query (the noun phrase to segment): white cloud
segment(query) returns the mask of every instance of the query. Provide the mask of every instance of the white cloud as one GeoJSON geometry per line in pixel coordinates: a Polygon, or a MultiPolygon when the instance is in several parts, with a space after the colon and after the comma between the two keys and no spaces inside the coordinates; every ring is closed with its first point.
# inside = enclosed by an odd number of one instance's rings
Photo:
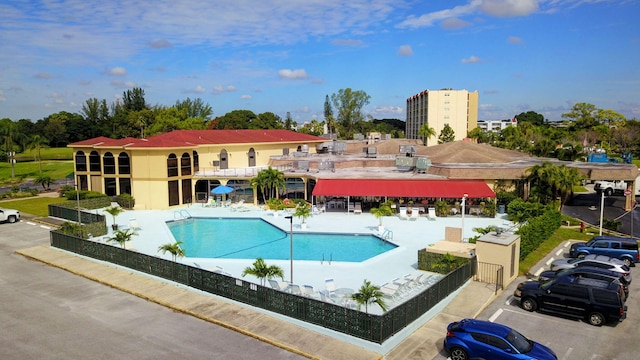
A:
{"type": "Polygon", "coordinates": [[[538,4],[539,0],[484,0],[479,3],[478,9],[485,14],[497,17],[507,17],[526,16],[538,11],[538,4]]]}
{"type": "Polygon", "coordinates": [[[309,77],[304,69],[298,69],[294,70],[288,69],[283,69],[278,71],[278,74],[280,78],[289,79],[305,79],[309,77]]]}
{"type": "Polygon", "coordinates": [[[126,76],[127,74],[127,72],[125,68],[123,67],[115,67],[109,70],[109,75],[116,76],[126,76]]]}
{"type": "Polygon", "coordinates": [[[482,60],[478,57],[474,55],[473,55],[468,58],[464,59],[461,60],[461,62],[466,64],[469,63],[480,63],[482,60]]]}
{"type": "Polygon", "coordinates": [[[452,30],[462,29],[463,28],[471,25],[471,23],[460,19],[458,18],[450,18],[443,20],[440,24],[440,25],[443,29],[452,30]]]}
{"type": "Polygon", "coordinates": [[[125,89],[129,89],[131,88],[138,87],[138,86],[135,82],[131,81],[113,80],[110,83],[113,87],[125,89]]]}
{"type": "Polygon", "coordinates": [[[378,115],[399,115],[404,114],[404,110],[402,107],[394,106],[386,106],[382,105],[384,106],[374,106],[373,113],[377,114],[378,115]]]}
{"type": "Polygon", "coordinates": [[[409,45],[402,45],[399,47],[398,54],[400,56],[411,56],[413,55],[413,51],[411,46],[409,45]]]}
{"type": "Polygon", "coordinates": [[[240,99],[247,100],[252,99],[252,96],[247,94],[243,94],[245,95],[241,95],[240,98],[240,99]]]}
{"type": "Polygon", "coordinates": [[[213,88],[213,93],[215,94],[219,94],[229,92],[233,92],[237,90],[235,86],[231,85],[225,85],[227,86],[219,85],[215,85],[213,88]]]}
{"type": "Polygon", "coordinates": [[[190,93],[201,94],[206,92],[206,89],[200,85],[197,85],[195,88],[186,90],[185,89],[184,93],[190,93]]]}
{"type": "Polygon", "coordinates": [[[170,48],[173,46],[172,45],[168,40],[164,39],[159,39],[157,40],[151,41],[148,43],[150,47],[158,49],[161,48],[170,48]]]}

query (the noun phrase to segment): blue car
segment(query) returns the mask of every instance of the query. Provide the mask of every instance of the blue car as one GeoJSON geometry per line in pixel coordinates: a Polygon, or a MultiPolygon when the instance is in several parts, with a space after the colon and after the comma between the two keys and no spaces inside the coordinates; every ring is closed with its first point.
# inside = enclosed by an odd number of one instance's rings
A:
{"type": "Polygon", "coordinates": [[[452,360],[483,359],[499,360],[504,359],[516,359],[557,360],[557,356],[550,348],[528,339],[521,334],[507,326],[486,321],[471,319],[464,319],[458,322],[450,323],[447,328],[447,332],[444,342],[444,347],[452,360]]]}

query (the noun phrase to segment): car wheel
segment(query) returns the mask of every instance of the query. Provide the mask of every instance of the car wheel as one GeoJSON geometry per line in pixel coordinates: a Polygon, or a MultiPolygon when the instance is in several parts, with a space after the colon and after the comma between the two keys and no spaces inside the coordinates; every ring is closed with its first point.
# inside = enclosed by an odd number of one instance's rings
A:
{"type": "Polygon", "coordinates": [[[605,195],[607,196],[611,196],[613,194],[613,190],[611,189],[606,189],[605,191],[605,195]]]}
{"type": "Polygon", "coordinates": [[[604,323],[605,319],[603,315],[597,312],[596,312],[589,314],[588,321],[591,325],[597,326],[601,326],[604,323]]]}
{"type": "Polygon", "coordinates": [[[521,301],[521,306],[524,310],[532,312],[536,310],[537,308],[537,304],[535,300],[530,298],[526,298],[521,301]]]}
{"type": "Polygon", "coordinates": [[[11,223],[15,223],[17,219],[16,218],[15,216],[11,216],[8,218],[8,222],[11,223]]]}
{"type": "Polygon", "coordinates": [[[468,360],[468,356],[467,352],[463,349],[459,347],[455,347],[451,349],[450,354],[450,359],[453,360],[468,360]]]}
{"type": "Polygon", "coordinates": [[[581,253],[577,255],[578,260],[579,259],[583,259],[585,258],[587,254],[583,253],[581,253]]]}
{"type": "Polygon", "coordinates": [[[627,267],[631,267],[632,265],[632,261],[630,259],[626,258],[621,260],[623,261],[623,262],[627,267]]]}

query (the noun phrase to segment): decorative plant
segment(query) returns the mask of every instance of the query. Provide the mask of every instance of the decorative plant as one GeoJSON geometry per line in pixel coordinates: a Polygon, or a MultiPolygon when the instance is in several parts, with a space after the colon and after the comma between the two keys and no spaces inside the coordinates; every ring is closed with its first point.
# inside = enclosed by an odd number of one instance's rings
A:
{"type": "Polygon", "coordinates": [[[385,203],[381,203],[379,207],[370,209],[371,214],[373,214],[379,221],[379,226],[382,226],[382,219],[384,216],[388,216],[392,214],[392,213],[391,209],[389,205],[385,203]]]}
{"type": "Polygon", "coordinates": [[[107,240],[110,242],[114,242],[118,243],[124,250],[126,242],[130,241],[131,240],[133,235],[137,235],[137,233],[131,229],[127,229],[124,231],[118,230],[113,234],[115,235],[107,240]]]}
{"type": "Polygon", "coordinates": [[[298,204],[298,205],[295,209],[294,216],[302,219],[302,224],[306,224],[305,223],[306,218],[312,216],[312,210],[311,205],[305,202],[306,203],[298,204]]]}
{"type": "Polygon", "coordinates": [[[158,251],[162,251],[163,255],[167,252],[171,253],[173,261],[176,262],[178,256],[179,257],[183,258],[186,254],[184,250],[180,247],[180,244],[182,244],[182,241],[177,241],[174,243],[169,243],[162,245],[158,247],[158,251]]]}
{"type": "Polygon", "coordinates": [[[358,292],[351,295],[351,298],[358,303],[358,311],[364,303],[365,307],[365,312],[368,313],[368,304],[378,304],[383,311],[387,310],[386,304],[383,298],[384,294],[380,290],[380,286],[372,285],[371,282],[365,279],[361,287],[358,292]]]}
{"type": "Polygon", "coordinates": [[[256,277],[261,280],[261,285],[265,285],[267,279],[278,277],[284,280],[284,271],[279,266],[275,265],[268,266],[264,261],[263,258],[257,258],[252,265],[252,267],[246,267],[242,273],[242,277],[248,275],[252,275],[256,277]]]}
{"type": "Polygon", "coordinates": [[[106,212],[112,215],[113,219],[112,229],[115,230],[117,230],[118,226],[116,222],[116,216],[124,211],[123,209],[118,206],[113,206],[105,209],[106,212]]]}

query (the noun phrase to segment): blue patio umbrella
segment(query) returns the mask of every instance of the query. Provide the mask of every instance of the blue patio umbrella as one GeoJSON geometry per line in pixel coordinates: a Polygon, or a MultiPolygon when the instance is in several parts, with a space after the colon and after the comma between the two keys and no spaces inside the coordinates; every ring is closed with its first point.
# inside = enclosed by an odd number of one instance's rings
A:
{"type": "Polygon", "coordinates": [[[218,186],[212,190],[211,191],[212,194],[218,195],[227,194],[235,190],[234,189],[234,188],[227,186],[221,185],[219,186],[218,186]]]}

